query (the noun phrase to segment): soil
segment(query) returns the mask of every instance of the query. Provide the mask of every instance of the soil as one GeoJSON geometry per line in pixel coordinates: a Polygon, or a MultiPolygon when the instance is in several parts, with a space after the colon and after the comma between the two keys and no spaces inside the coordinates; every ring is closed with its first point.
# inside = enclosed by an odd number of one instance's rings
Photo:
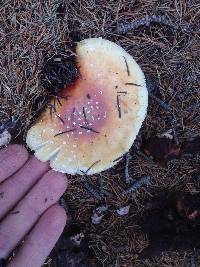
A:
{"type": "Polygon", "coordinates": [[[13,137],[12,142],[24,143],[27,131],[48,103],[49,98],[56,95],[64,83],[71,83],[79,73],[72,63],[74,54],[74,47],[77,41],[91,37],[103,37],[119,44],[136,60],[145,73],[149,95],[149,104],[147,116],[136,140],[131,148],[128,166],[126,157],[115,167],[92,177],[68,176],[70,186],[62,199],[68,208],[69,223],[57,245],[44,266],[54,267],[69,266],[143,267],[200,266],[199,221],[200,159],[199,147],[200,123],[200,93],[199,89],[200,73],[200,5],[198,0],[177,1],[139,0],[118,1],[110,0],[77,0],[19,1],[0,1],[0,12],[0,119],[6,126],[13,115],[17,120],[16,126],[10,127],[13,137]],[[97,208],[102,205],[109,206],[99,224],[92,223],[91,217],[97,208]],[[170,131],[170,139],[161,151],[156,140],[170,131]],[[116,210],[130,205],[129,212],[121,217],[116,210]],[[51,60],[56,58],[59,67],[52,70],[51,60]],[[66,67],[71,70],[69,79],[62,73],[66,67]],[[127,171],[133,181],[133,185],[126,182],[127,171]],[[52,78],[53,73],[53,88],[49,85],[47,80],[52,78]],[[146,140],[154,140],[147,149],[146,140]],[[150,177],[150,182],[145,182],[144,177],[150,177]],[[144,182],[134,184],[142,178],[144,182]],[[178,153],[186,148],[186,153],[178,153]],[[159,151],[159,155],[152,152],[159,151]],[[77,238],[81,239],[79,244],[77,238]]]}

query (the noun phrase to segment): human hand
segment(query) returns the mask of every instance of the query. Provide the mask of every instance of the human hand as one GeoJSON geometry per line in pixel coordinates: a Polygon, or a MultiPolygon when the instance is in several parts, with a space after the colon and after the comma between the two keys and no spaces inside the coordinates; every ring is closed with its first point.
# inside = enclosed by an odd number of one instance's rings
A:
{"type": "Polygon", "coordinates": [[[42,265],[57,241],[63,230],[66,223],[66,214],[63,208],[56,203],[65,191],[67,186],[67,181],[66,176],[62,174],[49,169],[48,163],[43,163],[39,161],[33,156],[29,157],[28,153],[24,147],[20,145],[11,145],[6,148],[0,150],[0,259],[6,259],[19,243],[19,242],[24,239],[23,243],[17,250],[16,254],[12,260],[8,263],[7,267],[39,267],[42,265]]]}

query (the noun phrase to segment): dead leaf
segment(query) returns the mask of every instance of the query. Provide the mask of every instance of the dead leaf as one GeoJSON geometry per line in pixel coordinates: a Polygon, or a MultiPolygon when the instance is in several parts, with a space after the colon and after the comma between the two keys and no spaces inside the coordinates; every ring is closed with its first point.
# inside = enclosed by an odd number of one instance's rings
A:
{"type": "Polygon", "coordinates": [[[178,158],[185,154],[190,154],[195,155],[199,153],[200,151],[200,136],[195,139],[191,141],[186,141],[182,144],[179,145],[174,143],[173,138],[174,137],[169,135],[163,134],[164,135],[159,135],[151,137],[150,138],[143,141],[141,147],[142,152],[143,152],[147,155],[153,159],[153,160],[165,165],[167,162],[173,159],[178,158]]]}
{"type": "Polygon", "coordinates": [[[155,136],[144,141],[141,148],[143,152],[149,156],[150,156],[156,161],[160,162],[165,163],[172,159],[176,158],[180,156],[181,149],[180,145],[175,144],[172,139],[170,139],[165,136],[159,137],[155,136]]]}
{"type": "Polygon", "coordinates": [[[195,139],[191,141],[187,141],[183,143],[182,148],[182,153],[185,153],[195,155],[199,153],[200,151],[200,137],[199,137],[195,138],[195,139]]]}

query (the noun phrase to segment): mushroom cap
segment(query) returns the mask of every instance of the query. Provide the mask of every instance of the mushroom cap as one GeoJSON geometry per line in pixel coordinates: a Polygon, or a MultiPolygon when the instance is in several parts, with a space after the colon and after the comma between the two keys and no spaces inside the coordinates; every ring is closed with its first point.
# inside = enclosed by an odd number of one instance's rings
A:
{"type": "Polygon", "coordinates": [[[76,51],[77,57],[76,59],[80,74],[74,84],[63,89],[60,95],[60,99],[54,98],[51,101],[51,109],[47,108],[36,123],[28,132],[26,141],[28,146],[35,151],[35,155],[39,160],[44,161],[50,160],[50,164],[51,168],[60,172],[71,174],[87,174],[89,175],[100,172],[114,166],[131,147],[146,115],[148,103],[148,94],[143,72],[135,61],[126,51],[116,44],[110,41],[100,38],[91,38],[82,41],[77,44],[76,51]]]}

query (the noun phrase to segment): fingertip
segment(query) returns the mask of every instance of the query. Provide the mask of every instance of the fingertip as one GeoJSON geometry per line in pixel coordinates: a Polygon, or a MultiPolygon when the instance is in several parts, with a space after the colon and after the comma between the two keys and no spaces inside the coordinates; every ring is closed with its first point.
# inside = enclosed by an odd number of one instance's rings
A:
{"type": "Polygon", "coordinates": [[[48,171],[50,169],[49,164],[48,162],[43,162],[39,160],[33,155],[31,155],[30,158],[29,163],[30,167],[32,167],[36,169],[40,169],[46,171],[48,171]]]}
{"type": "Polygon", "coordinates": [[[66,224],[67,216],[63,208],[58,205],[59,204],[55,204],[48,208],[43,214],[33,229],[27,237],[23,245],[18,252],[14,258],[9,264],[8,267],[20,267],[25,266],[34,267],[38,267],[42,266],[42,265],[56,243],[63,231],[66,224]]]}
{"type": "Polygon", "coordinates": [[[49,208],[44,214],[43,216],[44,220],[49,222],[49,229],[56,232],[60,230],[62,232],[66,224],[67,220],[67,215],[63,207],[62,208],[59,204],[55,204],[49,208]]]}
{"type": "Polygon", "coordinates": [[[12,144],[10,145],[5,148],[1,150],[2,154],[4,153],[4,157],[5,155],[5,154],[9,156],[14,155],[16,158],[17,159],[21,161],[22,162],[28,161],[27,160],[29,156],[27,149],[22,145],[18,144],[12,144]]]}
{"type": "Polygon", "coordinates": [[[9,146],[0,150],[0,162],[1,166],[0,171],[0,182],[7,178],[21,168],[28,159],[29,155],[27,150],[26,149],[23,145],[13,144],[14,145],[9,145],[9,146]]]}
{"type": "Polygon", "coordinates": [[[57,172],[53,170],[51,170],[47,172],[44,176],[44,180],[47,179],[48,181],[48,186],[53,189],[56,190],[57,190],[63,193],[66,191],[68,182],[67,180],[67,176],[64,174],[57,172]]]}

